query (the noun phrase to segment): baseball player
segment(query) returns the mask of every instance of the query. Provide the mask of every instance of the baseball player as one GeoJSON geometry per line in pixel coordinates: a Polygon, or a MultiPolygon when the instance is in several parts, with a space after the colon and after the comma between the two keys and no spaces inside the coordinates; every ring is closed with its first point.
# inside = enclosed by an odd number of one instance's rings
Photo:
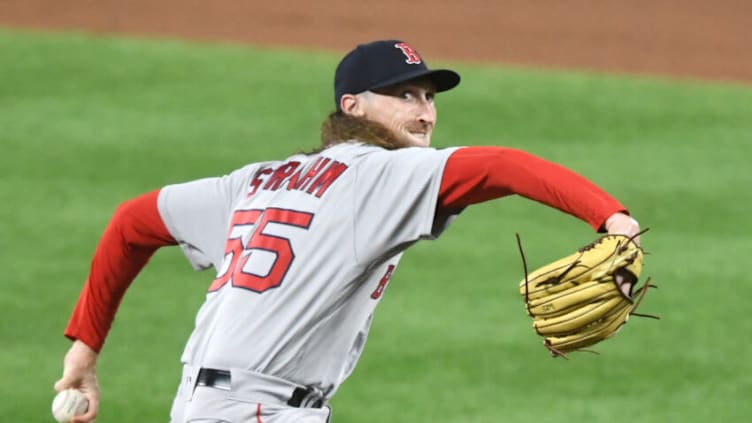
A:
{"type": "Polygon", "coordinates": [[[435,149],[429,147],[437,116],[434,95],[458,86],[461,76],[448,69],[430,69],[412,45],[396,39],[359,45],[342,59],[335,72],[334,95],[336,110],[322,123],[321,146],[313,153],[293,155],[282,160],[253,163],[224,175],[168,186],[121,203],[106,228],[93,257],[90,272],[64,334],[74,342],[65,357],[63,376],[54,386],[57,391],[74,386],[84,391],[90,402],[89,412],[73,421],[92,422],[100,405],[95,366],[120,301],[129,285],[157,249],[178,244],[195,270],[212,268],[212,280],[181,359],[184,368],[170,416],[172,422],[299,422],[322,423],[330,419],[329,401],[354,368],[363,349],[375,309],[384,294],[405,250],[419,240],[437,238],[468,205],[516,194],[564,211],[588,223],[596,231],[636,236],[640,227],[623,205],[588,180],[563,167],[519,150],[500,147],[463,147],[435,149]]]}

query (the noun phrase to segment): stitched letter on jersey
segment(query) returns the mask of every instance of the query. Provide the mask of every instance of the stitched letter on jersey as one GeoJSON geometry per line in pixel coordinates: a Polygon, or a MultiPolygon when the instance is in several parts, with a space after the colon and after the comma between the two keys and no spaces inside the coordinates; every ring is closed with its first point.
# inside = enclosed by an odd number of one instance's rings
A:
{"type": "Polygon", "coordinates": [[[254,195],[260,189],[274,191],[284,188],[288,190],[295,190],[302,191],[320,198],[337,178],[348,168],[346,164],[322,156],[308,169],[300,168],[300,161],[290,161],[276,167],[264,167],[258,170],[251,181],[248,197],[254,195]]]}

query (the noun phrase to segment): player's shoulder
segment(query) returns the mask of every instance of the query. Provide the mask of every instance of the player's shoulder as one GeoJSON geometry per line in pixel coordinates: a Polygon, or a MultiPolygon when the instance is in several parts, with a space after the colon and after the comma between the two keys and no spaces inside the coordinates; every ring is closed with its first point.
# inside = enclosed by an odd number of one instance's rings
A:
{"type": "Polygon", "coordinates": [[[277,161],[261,161],[247,164],[230,172],[229,176],[234,176],[251,175],[255,173],[260,169],[274,165],[277,161]]]}
{"type": "Polygon", "coordinates": [[[275,168],[290,162],[305,162],[311,158],[311,154],[300,153],[296,153],[284,158],[273,160],[269,160],[249,163],[232,171],[233,174],[254,174],[260,170],[271,168],[275,168]]]}
{"type": "Polygon", "coordinates": [[[457,148],[448,148],[440,149],[429,147],[410,147],[395,149],[386,149],[382,147],[359,142],[348,142],[335,145],[322,151],[321,154],[338,160],[365,161],[387,162],[391,161],[414,160],[440,158],[451,154],[457,148]]]}

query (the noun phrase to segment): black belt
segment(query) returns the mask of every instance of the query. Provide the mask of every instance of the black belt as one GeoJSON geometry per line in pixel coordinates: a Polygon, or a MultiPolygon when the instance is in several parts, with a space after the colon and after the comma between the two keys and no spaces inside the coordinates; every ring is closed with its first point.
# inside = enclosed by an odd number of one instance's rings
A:
{"type": "MultiPolygon", "coordinates": [[[[203,368],[199,372],[197,378],[197,385],[202,386],[225,390],[230,390],[231,386],[231,374],[229,371],[203,368]]],[[[313,388],[296,387],[293,391],[291,396],[286,405],[294,407],[301,407],[305,399],[313,392],[313,388]]],[[[320,398],[306,405],[307,408],[321,408],[324,403],[324,399],[320,398]]]]}

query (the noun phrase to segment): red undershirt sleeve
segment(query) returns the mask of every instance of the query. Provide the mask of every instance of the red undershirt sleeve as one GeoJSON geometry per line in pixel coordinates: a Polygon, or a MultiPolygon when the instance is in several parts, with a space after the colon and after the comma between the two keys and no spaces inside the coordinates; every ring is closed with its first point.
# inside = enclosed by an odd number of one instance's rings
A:
{"type": "Polygon", "coordinates": [[[158,191],[154,191],[122,203],[117,209],[103,233],[93,257],[89,274],[65,331],[65,336],[73,340],[80,340],[97,352],[101,350],[125,291],[158,248],[176,244],[160,217],[157,206],[158,191]]]}
{"type": "Polygon", "coordinates": [[[604,231],[603,225],[608,217],[617,212],[628,213],[624,206],[607,193],[582,176],[564,167],[520,150],[510,148],[490,146],[486,147],[467,147],[459,149],[450,156],[446,164],[442,179],[438,202],[439,206],[448,210],[460,209],[469,205],[513,194],[517,194],[550,206],[574,216],[586,222],[597,231],[604,231]]]}

